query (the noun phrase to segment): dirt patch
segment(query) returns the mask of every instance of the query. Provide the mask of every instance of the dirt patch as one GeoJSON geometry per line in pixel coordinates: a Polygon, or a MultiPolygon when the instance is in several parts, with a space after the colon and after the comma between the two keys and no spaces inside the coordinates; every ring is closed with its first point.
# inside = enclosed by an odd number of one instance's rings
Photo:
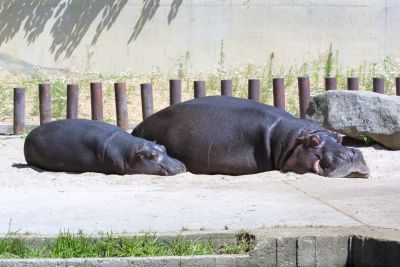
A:
{"type": "Polygon", "coordinates": [[[107,175],[96,173],[75,174],[60,172],[47,172],[27,166],[23,154],[23,139],[14,136],[4,137],[0,138],[0,208],[2,215],[0,222],[0,234],[9,231],[18,231],[22,233],[57,234],[64,230],[75,232],[81,229],[90,234],[105,231],[120,233],[126,232],[131,233],[151,231],[162,232],[177,232],[189,230],[226,230],[257,229],[265,227],[286,226],[353,226],[368,225],[395,229],[399,229],[400,213],[400,151],[388,151],[377,145],[360,148],[371,171],[370,179],[327,178],[311,174],[301,175],[274,171],[242,176],[180,174],[176,176],[168,177],[149,175],[107,175]]]}
{"type": "MultiPolygon", "coordinates": [[[[293,173],[282,173],[278,171],[273,171],[251,175],[239,176],[213,175],[195,175],[188,172],[172,177],[164,177],[149,175],[127,175],[123,176],[115,175],[108,175],[97,173],[92,173],[72,174],[61,172],[49,172],[27,166],[23,153],[23,145],[24,139],[16,136],[0,137],[0,142],[1,156],[0,167],[3,179],[0,180],[0,186],[6,186],[24,184],[30,183],[35,184],[49,183],[55,185],[57,178],[68,178],[71,184],[79,185],[81,183],[86,184],[92,182],[109,184],[122,183],[133,178],[138,179],[149,179],[155,182],[161,180],[172,180],[176,181],[183,180],[187,181],[192,180],[194,184],[212,182],[214,184],[222,180],[225,182],[235,183],[245,177],[250,181],[263,180],[267,177],[269,181],[274,181],[320,179],[337,179],[321,177],[311,173],[301,175],[293,173]]],[[[369,180],[390,179],[396,179],[400,178],[400,151],[390,151],[376,144],[369,147],[358,147],[362,152],[370,170],[370,175],[369,180]]]]}

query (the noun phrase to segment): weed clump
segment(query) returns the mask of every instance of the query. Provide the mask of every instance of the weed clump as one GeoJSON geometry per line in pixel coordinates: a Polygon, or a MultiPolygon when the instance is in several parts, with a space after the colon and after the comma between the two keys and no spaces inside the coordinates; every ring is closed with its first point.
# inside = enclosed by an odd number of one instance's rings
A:
{"type": "Polygon", "coordinates": [[[165,239],[149,234],[142,236],[132,238],[116,236],[112,234],[105,234],[97,238],[90,237],[81,232],[74,234],[68,233],[60,233],[57,238],[41,246],[33,245],[33,243],[12,235],[8,235],[4,238],[0,240],[0,258],[14,259],[23,258],[76,258],[99,257],[134,257],[157,256],[178,256],[201,255],[226,254],[242,254],[248,252],[250,247],[250,241],[246,239],[238,239],[238,243],[226,243],[222,246],[217,248],[213,246],[213,239],[205,240],[196,239],[191,241],[180,235],[169,240],[165,239]]]}

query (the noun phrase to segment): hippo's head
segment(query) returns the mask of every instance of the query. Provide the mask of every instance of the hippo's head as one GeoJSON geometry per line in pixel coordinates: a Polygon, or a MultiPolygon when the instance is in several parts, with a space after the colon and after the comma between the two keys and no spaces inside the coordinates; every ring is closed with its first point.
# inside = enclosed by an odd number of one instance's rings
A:
{"type": "Polygon", "coordinates": [[[173,175],[187,171],[185,165],[181,162],[167,155],[165,147],[152,142],[144,142],[140,147],[134,151],[135,152],[130,153],[126,168],[126,174],[132,174],[143,173],[157,175],[173,175]]]}
{"type": "Polygon", "coordinates": [[[367,166],[360,150],[343,146],[341,143],[342,139],[339,134],[328,132],[318,132],[310,134],[304,134],[296,139],[295,146],[293,150],[281,168],[282,171],[293,171],[299,173],[303,173],[312,172],[322,176],[331,177],[348,177],[367,178],[369,175],[369,169],[367,166]]]}

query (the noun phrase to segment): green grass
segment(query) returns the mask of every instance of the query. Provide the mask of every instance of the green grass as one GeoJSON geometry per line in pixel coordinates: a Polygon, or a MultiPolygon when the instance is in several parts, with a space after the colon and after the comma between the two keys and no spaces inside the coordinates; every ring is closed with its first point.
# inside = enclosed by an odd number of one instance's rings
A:
{"type": "Polygon", "coordinates": [[[22,258],[29,257],[30,254],[31,256],[31,251],[28,247],[21,239],[17,239],[9,237],[6,237],[4,240],[0,241],[0,258],[22,258]]]}
{"type": "Polygon", "coordinates": [[[0,121],[10,114],[12,114],[12,109],[13,93],[12,89],[7,88],[2,85],[0,85],[0,121]]]}
{"type": "Polygon", "coordinates": [[[139,87],[140,83],[151,82],[153,86],[154,109],[157,111],[169,105],[168,80],[174,78],[182,79],[182,100],[193,99],[193,80],[206,80],[207,95],[220,95],[220,79],[231,79],[233,84],[233,96],[247,98],[247,79],[252,78],[261,79],[261,101],[268,104],[272,104],[272,78],[281,77],[285,79],[286,104],[286,110],[294,115],[299,115],[297,77],[304,76],[310,77],[312,95],[324,91],[324,78],[328,76],[336,77],[339,89],[347,89],[347,77],[354,76],[359,77],[361,90],[372,91],[372,77],[385,77],[385,94],[394,94],[394,78],[400,76],[400,61],[387,57],[381,62],[366,62],[350,68],[344,68],[339,61],[339,52],[332,45],[319,58],[296,65],[287,65],[279,68],[276,63],[280,55],[273,52],[267,52],[264,64],[255,64],[251,62],[237,66],[227,66],[224,40],[220,41],[219,59],[213,72],[191,72],[192,56],[187,50],[176,63],[176,70],[166,73],[156,67],[152,73],[148,74],[128,72],[105,76],[95,72],[73,73],[51,76],[38,69],[35,73],[6,77],[0,79],[0,121],[12,122],[12,87],[26,87],[27,123],[35,123],[39,122],[38,83],[51,83],[52,111],[53,118],[58,119],[64,118],[66,114],[66,83],[78,83],[80,87],[79,114],[80,118],[90,118],[90,96],[89,83],[95,81],[102,82],[103,86],[104,120],[111,122],[115,122],[114,82],[123,82],[127,84],[129,112],[129,120],[133,122],[141,122],[140,92],[139,87]]]}
{"type": "Polygon", "coordinates": [[[325,77],[332,77],[333,67],[334,63],[332,47],[332,44],[330,44],[329,50],[326,61],[325,68],[325,77]]]}
{"type": "Polygon", "coordinates": [[[78,234],[62,233],[54,240],[41,246],[33,245],[34,241],[29,241],[10,235],[0,240],[0,258],[14,259],[23,258],[73,258],[102,257],[133,257],[156,256],[177,256],[200,255],[227,254],[237,254],[249,252],[251,240],[246,240],[239,237],[237,243],[228,243],[218,248],[214,248],[212,239],[206,240],[190,240],[179,235],[175,238],[170,240],[163,240],[153,235],[146,235],[139,237],[131,238],[115,236],[111,234],[105,234],[98,238],[92,238],[80,232],[78,234]]]}
{"type": "Polygon", "coordinates": [[[375,143],[375,141],[371,138],[365,135],[361,135],[360,137],[360,141],[361,141],[366,145],[370,145],[375,143]]]}

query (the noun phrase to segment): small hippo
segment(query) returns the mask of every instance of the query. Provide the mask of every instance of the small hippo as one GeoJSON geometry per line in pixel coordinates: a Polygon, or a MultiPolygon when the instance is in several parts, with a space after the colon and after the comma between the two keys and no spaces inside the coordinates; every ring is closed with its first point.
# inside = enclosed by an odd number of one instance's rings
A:
{"type": "Polygon", "coordinates": [[[312,172],[322,176],[333,177],[369,177],[369,170],[360,151],[356,149],[341,145],[341,136],[325,129],[319,125],[311,121],[299,119],[278,108],[249,100],[223,96],[209,96],[188,101],[168,107],[148,117],[133,130],[132,135],[156,141],[166,147],[170,155],[182,161],[190,172],[201,174],[218,174],[239,175],[256,173],[274,170],[279,170],[284,172],[291,171],[302,174],[312,172]]]}
{"type": "Polygon", "coordinates": [[[27,163],[49,171],[80,172],[98,172],[108,174],[143,174],[166,175],[173,175],[186,171],[185,166],[179,161],[168,156],[164,147],[141,138],[135,137],[115,126],[103,122],[79,119],[56,121],[44,124],[36,128],[28,134],[24,146],[24,152],[27,163]]]}

